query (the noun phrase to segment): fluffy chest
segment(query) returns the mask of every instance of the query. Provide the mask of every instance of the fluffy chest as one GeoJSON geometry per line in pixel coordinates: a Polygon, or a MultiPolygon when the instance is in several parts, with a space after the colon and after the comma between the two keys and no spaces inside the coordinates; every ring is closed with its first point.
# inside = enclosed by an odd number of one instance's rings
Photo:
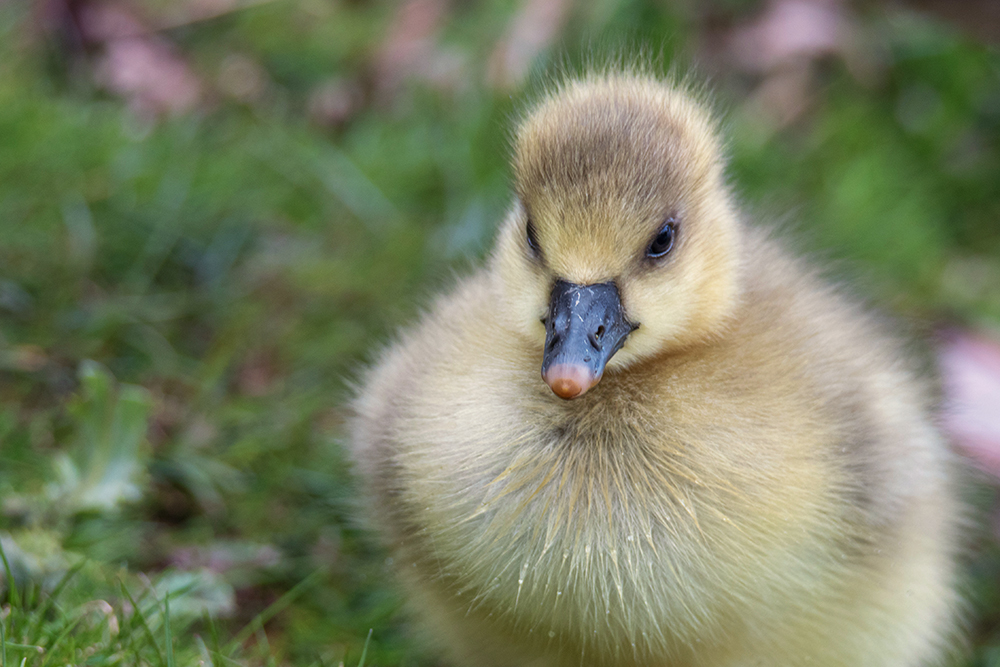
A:
{"type": "Polygon", "coordinates": [[[447,447],[437,446],[424,458],[409,456],[408,460],[421,462],[410,478],[411,504],[417,515],[413,535],[444,587],[473,613],[487,614],[516,634],[532,634],[561,645],[632,646],[640,655],[687,643],[704,634],[706,626],[728,616],[729,592],[740,585],[740,570],[719,564],[717,550],[722,549],[726,560],[736,556],[732,543],[741,533],[724,508],[731,503],[732,492],[683,450],[654,442],[655,433],[636,423],[618,422],[599,427],[589,421],[585,430],[557,424],[550,428],[494,428],[484,422],[474,438],[458,429],[438,435],[451,441],[447,447]]]}
{"type": "MultiPolygon", "coordinates": [[[[795,598],[797,581],[816,583],[826,534],[836,530],[820,473],[820,459],[808,449],[790,446],[765,422],[741,413],[734,401],[702,401],[703,408],[678,409],[676,394],[653,411],[649,404],[614,395],[601,383],[608,396],[595,395],[589,403],[571,402],[561,412],[512,396],[483,401],[475,392],[451,385],[447,399],[434,396],[438,409],[446,402],[453,419],[415,417],[443,410],[415,409],[397,430],[405,453],[399,486],[405,495],[409,557],[464,614],[484,616],[513,637],[533,636],[574,651],[634,647],[637,656],[675,654],[718,632],[732,636],[763,602],[795,598]]],[[[781,433],[796,426],[786,419],[781,433]]]]}

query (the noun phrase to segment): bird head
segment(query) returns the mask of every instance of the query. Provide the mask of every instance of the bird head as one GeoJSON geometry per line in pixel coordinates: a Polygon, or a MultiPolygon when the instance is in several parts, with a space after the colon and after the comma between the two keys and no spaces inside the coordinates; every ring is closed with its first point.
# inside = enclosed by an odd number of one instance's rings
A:
{"type": "Polygon", "coordinates": [[[515,203],[502,228],[493,258],[505,320],[514,332],[542,352],[541,375],[557,396],[567,399],[582,396],[608,372],[621,371],[652,357],[706,341],[723,330],[739,299],[738,217],[724,178],[724,163],[715,126],[707,110],[682,88],[638,75],[596,75],[560,85],[527,114],[517,129],[514,144],[515,203]]]}

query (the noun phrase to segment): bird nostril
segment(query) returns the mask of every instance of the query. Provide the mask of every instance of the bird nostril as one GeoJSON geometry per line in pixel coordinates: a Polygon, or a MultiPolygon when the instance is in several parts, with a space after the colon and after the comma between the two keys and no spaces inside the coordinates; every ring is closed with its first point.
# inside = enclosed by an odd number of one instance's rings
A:
{"type": "Polygon", "coordinates": [[[600,325],[596,331],[592,333],[588,336],[588,340],[593,349],[599,352],[601,349],[601,339],[605,333],[605,329],[604,325],[600,325]]]}

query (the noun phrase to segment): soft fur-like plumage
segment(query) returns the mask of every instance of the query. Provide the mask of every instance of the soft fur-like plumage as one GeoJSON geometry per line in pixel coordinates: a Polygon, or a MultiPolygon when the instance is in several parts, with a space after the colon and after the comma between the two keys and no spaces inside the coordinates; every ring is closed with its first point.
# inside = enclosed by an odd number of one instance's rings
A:
{"type": "Polygon", "coordinates": [[[517,196],[488,265],[464,280],[382,356],[354,404],[353,443],[359,469],[374,498],[375,514],[416,612],[458,666],[833,666],[914,667],[941,661],[955,625],[954,550],[958,505],[952,490],[949,455],[928,414],[926,389],[878,323],[763,231],[743,221],[726,184],[717,132],[706,110],[679,86],[632,74],[603,74],[563,83],[526,116],[517,133],[514,164],[517,196]],[[575,400],[559,399],[540,377],[551,291],[557,279],[582,286],[613,281],[632,330],[597,385],[575,400]],[[663,259],[649,259],[647,249],[667,218],[676,221],[676,244],[663,259]],[[537,252],[526,240],[529,217],[537,252]]]}

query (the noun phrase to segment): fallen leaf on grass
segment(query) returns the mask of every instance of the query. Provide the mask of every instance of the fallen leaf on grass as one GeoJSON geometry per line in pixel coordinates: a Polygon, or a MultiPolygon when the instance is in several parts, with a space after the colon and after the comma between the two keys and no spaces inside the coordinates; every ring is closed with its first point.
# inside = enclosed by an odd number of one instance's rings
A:
{"type": "Polygon", "coordinates": [[[95,46],[98,53],[95,70],[97,82],[110,92],[127,100],[136,111],[144,115],[173,114],[189,111],[199,103],[203,96],[203,84],[168,41],[159,35],[129,7],[115,3],[82,3],[79,7],[79,28],[85,42],[95,46]]]}
{"type": "Polygon", "coordinates": [[[457,87],[463,78],[464,60],[459,52],[442,48],[437,42],[437,36],[445,21],[449,4],[446,0],[409,0],[399,5],[382,43],[375,61],[377,97],[384,103],[392,99],[407,80],[418,79],[431,83],[435,88],[448,89],[457,87]]]}
{"type": "Polygon", "coordinates": [[[962,452],[968,455],[979,467],[1000,478],[1000,342],[983,335],[953,331],[947,333],[939,349],[938,356],[945,395],[943,422],[946,431],[962,452]]]}
{"type": "Polygon", "coordinates": [[[572,5],[572,0],[523,0],[506,34],[492,54],[489,62],[487,79],[495,87],[505,89],[513,88],[523,82],[528,73],[533,62],[544,50],[551,46],[565,23],[572,5]]]}

